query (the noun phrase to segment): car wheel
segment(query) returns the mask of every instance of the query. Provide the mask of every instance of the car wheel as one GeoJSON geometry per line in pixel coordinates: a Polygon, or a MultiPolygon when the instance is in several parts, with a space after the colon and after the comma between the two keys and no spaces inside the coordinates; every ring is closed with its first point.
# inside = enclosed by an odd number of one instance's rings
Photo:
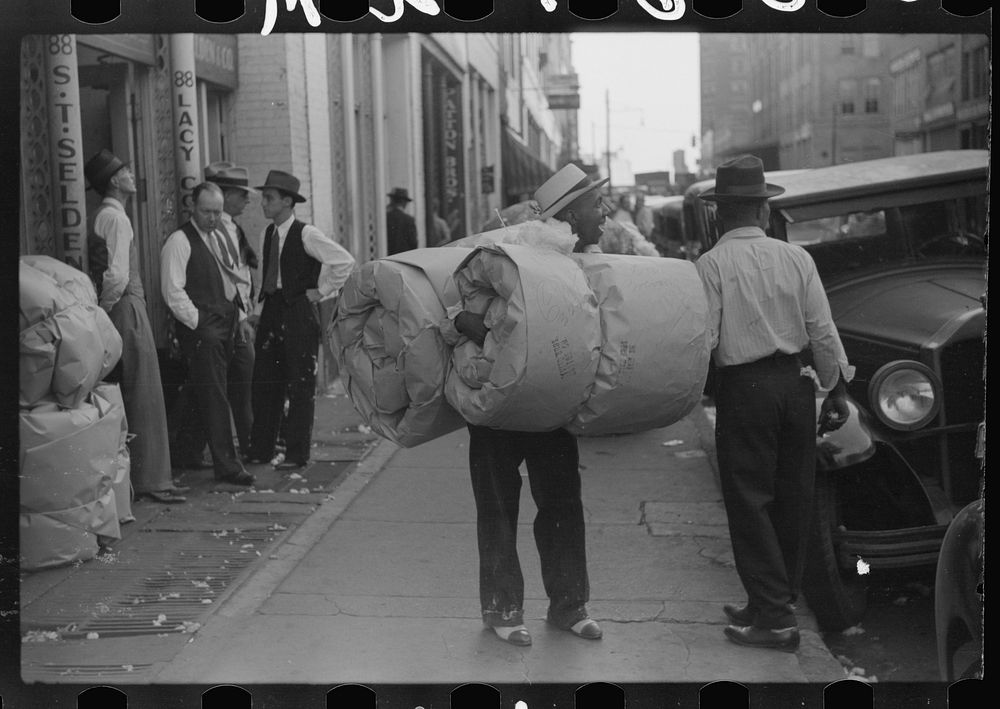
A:
{"type": "Polygon", "coordinates": [[[835,474],[817,470],[816,476],[814,514],[808,542],[803,581],[803,591],[810,608],[813,612],[821,629],[825,631],[839,631],[857,624],[866,610],[868,585],[867,580],[853,569],[842,571],[837,562],[837,530],[840,525],[839,500],[835,474]]]}

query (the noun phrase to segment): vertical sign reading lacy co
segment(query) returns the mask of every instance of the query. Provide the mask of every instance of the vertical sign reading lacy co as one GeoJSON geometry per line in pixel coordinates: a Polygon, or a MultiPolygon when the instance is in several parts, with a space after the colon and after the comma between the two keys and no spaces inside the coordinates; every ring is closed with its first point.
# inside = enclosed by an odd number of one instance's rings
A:
{"type": "Polygon", "coordinates": [[[194,33],[171,34],[170,43],[171,73],[171,87],[173,111],[175,159],[178,184],[180,209],[179,222],[183,222],[190,218],[193,208],[191,192],[200,181],[201,163],[199,141],[194,33]]]}
{"type": "Polygon", "coordinates": [[[45,39],[45,65],[48,105],[50,144],[55,203],[53,213],[55,244],[57,257],[81,270],[86,270],[85,258],[86,204],[83,166],[81,122],[76,40],[74,34],[48,35],[45,39]]]}

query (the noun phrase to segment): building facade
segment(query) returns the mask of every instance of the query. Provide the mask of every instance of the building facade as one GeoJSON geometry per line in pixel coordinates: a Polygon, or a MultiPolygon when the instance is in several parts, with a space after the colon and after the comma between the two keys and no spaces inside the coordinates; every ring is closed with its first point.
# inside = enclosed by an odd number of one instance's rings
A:
{"type": "MultiPolygon", "coordinates": [[[[270,169],[288,170],[299,178],[308,201],[297,206],[297,215],[337,239],[361,262],[386,254],[386,195],[394,186],[409,189],[421,247],[425,243],[433,212],[445,218],[455,238],[477,231],[516,191],[532,191],[575,146],[566,143],[565,125],[575,125],[575,109],[567,107],[560,118],[548,106],[545,77],[558,93],[572,93],[572,76],[568,38],[545,35],[449,34],[362,35],[309,33],[261,35],[42,35],[25,37],[21,51],[21,139],[20,252],[51,255],[85,269],[87,224],[101,200],[84,185],[83,164],[105,147],[133,166],[139,192],[127,207],[138,237],[140,267],[158,347],[166,349],[167,309],[160,296],[159,253],[164,239],[190,216],[190,194],[209,162],[229,159],[247,167],[258,185],[270,169]],[[521,180],[514,186],[505,183],[511,174],[521,180]],[[536,170],[526,180],[525,164],[536,170]]],[[[239,220],[257,249],[265,224],[258,202],[253,200],[239,220]]]]}
{"type": "Polygon", "coordinates": [[[702,167],[710,172],[722,161],[746,151],[761,156],[768,170],[816,167],[916,152],[964,147],[986,147],[990,47],[984,35],[800,34],[702,35],[702,167]]]}

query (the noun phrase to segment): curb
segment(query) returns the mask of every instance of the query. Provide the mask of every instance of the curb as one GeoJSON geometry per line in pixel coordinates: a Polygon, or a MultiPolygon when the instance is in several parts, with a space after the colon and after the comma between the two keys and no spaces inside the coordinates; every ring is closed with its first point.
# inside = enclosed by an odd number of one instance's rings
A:
{"type": "Polygon", "coordinates": [[[214,615],[230,618],[245,618],[253,615],[297,565],[375,476],[380,472],[399,449],[397,445],[387,440],[380,440],[378,444],[358,462],[354,470],[347,475],[343,481],[319,506],[269,557],[268,562],[231,593],[214,615]]]}

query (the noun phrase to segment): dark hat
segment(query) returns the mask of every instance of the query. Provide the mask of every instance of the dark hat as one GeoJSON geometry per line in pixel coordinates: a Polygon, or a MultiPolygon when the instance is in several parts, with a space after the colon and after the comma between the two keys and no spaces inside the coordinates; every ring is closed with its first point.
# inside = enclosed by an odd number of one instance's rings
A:
{"type": "Polygon", "coordinates": [[[285,194],[293,198],[294,203],[305,202],[306,198],[299,194],[300,184],[300,180],[289,173],[277,170],[270,170],[266,178],[265,184],[257,187],[257,189],[262,190],[268,188],[276,189],[285,194]]]}
{"type": "Polygon", "coordinates": [[[236,188],[244,190],[249,194],[255,194],[259,192],[249,185],[249,177],[247,168],[237,167],[233,162],[221,161],[209,164],[204,170],[206,181],[212,182],[223,188],[236,188]]]}
{"type": "Polygon", "coordinates": [[[126,164],[107,149],[103,149],[87,162],[84,167],[84,173],[90,187],[101,193],[105,191],[111,178],[126,164]]]}
{"type": "Polygon", "coordinates": [[[395,187],[387,196],[394,201],[403,201],[408,202],[412,201],[408,194],[408,190],[405,188],[395,187]]]}
{"type": "Polygon", "coordinates": [[[765,200],[781,194],[785,191],[782,187],[765,182],[763,164],[757,156],[746,155],[726,162],[718,167],[716,173],[715,186],[703,192],[699,197],[704,200],[725,202],[765,200]]]}
{"type": "Polygon", "coordinates": [[[587,174],[576,165],[571,163],[563,167],[538,188],[533,195],[534,200],[538,203],[540,211],[539,218],[546,219],[556,214],[564,207],[568,205],[581,195],[596,189],[608,182],[610,178],[606,178],[596,182],[591,181],[587,174]]]}

